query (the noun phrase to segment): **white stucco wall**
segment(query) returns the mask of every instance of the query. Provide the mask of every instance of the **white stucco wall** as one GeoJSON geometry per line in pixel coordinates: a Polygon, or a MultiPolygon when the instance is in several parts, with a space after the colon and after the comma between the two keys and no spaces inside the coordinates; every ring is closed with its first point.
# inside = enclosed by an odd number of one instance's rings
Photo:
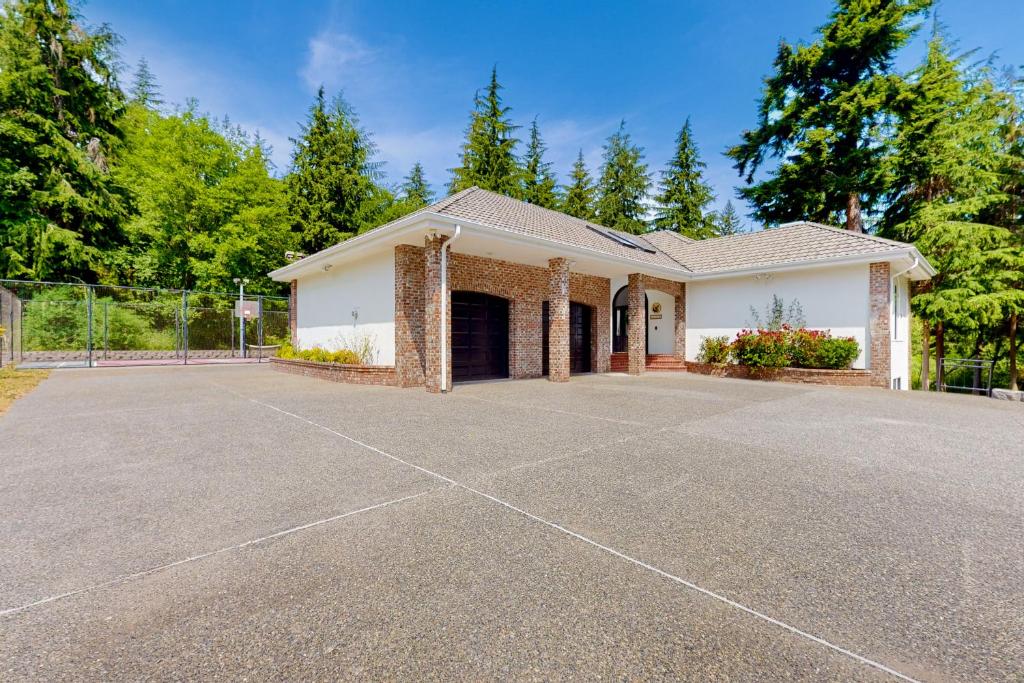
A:
{"type": "MultiPolygon", "coordinates": [[[[891,361],[891,380],[899,380],[899,387],[904,390],[909,390],[911,386],[910,369],[910,347],[909,280],[905,277],[898,277],[894,282],[890,300],[891,312],[890,328],[892,332],[891,361]]],[[[896,383],[890,385],[895,387],[896,383]]]]}
{"type": "Polygon", "coordinates": [[[298,280],[297,296],[297,343],[300,348],[322,347],[334,350],[345,347],[349,348],[361,339],[372,338],[375,355],[372,364],[395,365],[394,255],[391,251],[298,280]]]}
{"type": "Polygon", "coordinates": [[[774,294],[782,298],[787,308],[795,298],[800,302],[808,329],[829,329],[834,336],[853,336],[860,346],[861,352],[852,366],[856,368],[866,368],[868,362],[869,286],[867,264],[765,274],[760,277],[746,276],[717,280],[687,283],[687,329],[686,352],[688,360],[696,360],[702,338],[712,336],[726,336],[733,339],[740,330],[755,323],[749,307],[754,307],[762,317],[774,294]]]}

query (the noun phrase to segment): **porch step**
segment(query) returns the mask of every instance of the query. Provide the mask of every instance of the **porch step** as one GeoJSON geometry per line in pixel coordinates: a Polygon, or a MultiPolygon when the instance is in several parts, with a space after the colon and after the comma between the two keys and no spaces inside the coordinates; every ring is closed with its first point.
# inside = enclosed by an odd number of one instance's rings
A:
{"type": "MultiPolygon", "coordinates": [[[[656,371],[686,371],[686,366],[685,362],[670,354],[648,354],[646,358],[645,366],[647,370],[656,371]]],[[[612,353],[610,361],[610,368],[612,372],[628,372],[628,353],[612,353]]]]}

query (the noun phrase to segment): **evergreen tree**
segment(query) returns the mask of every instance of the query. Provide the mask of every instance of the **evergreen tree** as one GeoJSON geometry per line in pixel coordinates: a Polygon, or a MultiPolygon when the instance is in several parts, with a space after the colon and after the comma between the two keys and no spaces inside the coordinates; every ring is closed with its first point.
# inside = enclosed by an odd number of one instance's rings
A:
{"type": "Polygon", "coordinates": [[[164,104],[155,76],[150,70],[147,60],[143,57],[139,61],[133,79],[130,94],[131,101],[152,108],[158,108],[164,104]]]}
{"type": "Polygon", "coordinates": [[[553,209],[557,208],[559,200],[556,190],[557,182],[551,168],[551,163],[544,161],[544,154],[547,148],[541,138],[536,117],[531,124],[529,140],[524,161],[522,199],[532,204],[553,209]]]}
{"type": "Polygon", "coordinates": [[[965,73],[960,59],[954,59],[940,35],[932,37],[924,63],[911,74],[911,81],[896,100],[897,125],[888,168],[892,188],[881,229],[883,234],[915,243],[940,273],[919,288],[913,300],[914,311],[935,330],[936,356],[945,356],[945,338],[951,330],[980,339],[985,328],[1002,324],[1007,300],[1020,298],[1012,293],[1015,271],[1021,271],[1008,229],[984,223],[983,215],[1002,199],[999,174],[1000,114],[1006,104],[985,73],[973,75],[965,73]]]}
{"type": "Polygon", "coordinates": [[[401,199],[409,204],[409,209],[412,210],[426,206],[433,202],[433,194],[427,182],[426,182],[423,168],[420,162],[416,162],[408,175],[404,179],[401,189],[401,199]]]}
{"type": "Polygon", "coordinates": [[[385,215],[392,203],[392,196],[377,184],[381,176],[380,163],[374,160],[376,149],[368,134],[359,127],[358,120],[350,106],[339,95],[328,105],[321,87],[298,139],[293,139],[292,170],[287,179],[289,208],[293,221],[293,228],[300,236],[303,249],[310,253],[321,250],[351,237],[361,231],[376,226],[385,215]]]}
{"type": "Polygon", "coordinates": [[[794,46],[782,41],[775,60],[775,73],[767,78],[760,105],[758,127],[744,132],[742,142],[727,152],[748,185],[739,192],[756,207],[757,219],[770,223],[807,219],[827,222],[844,212],[848,230],[863,230],[862,209],[871,211],[884,190],[884,180],[879,172],[884,149],[878,142],[879,130],[899,89],[899,78],[891,72],[894,55],[916,32],[912,20],[930,6],[933,0],[837,0],[837,6],[814,44],[794,46]],[[754,183],[754,173],[763,166],[767,155],[782,160],[767,180],[754,183]]]}
{"type": "Polygon", "coordinates": [[[737,234],[745,231],[745,227],[731,200],[727,200],[726,204],[723,210],[715,215],[714,220],[716,233],[720,236],[725,236],[737,234]]]}
{"type": "Polygon", "coordinates": [[[666,170],[662,172],[661,192],[656,199],[658,206],[654,223],[655,229],[675,231],[694,239],[703,239],[717,235],[713,216],[705,211],[705,207],[715,199],[710,187],[703,178],[703,171],[707,166],[701,159],[692,135],[690,120],[688,118],[677,136],[677,149],[666,170]]]}
{"type": "Polygon", "coordinates": [[[116,37],[106,25],[90,31],[65,0],[11,0],[0,13],[0,163],[0,277],[97,281],[107,277],[103,255],[122,241],[121,225],[127,210],[123,189],[114,183],[108,171],[111,152],[122,136],[118,121],[125,102],[114,71],[116,37]]]}
{"type": "Polygon", "coordinates": [[[644,218],[646,208],[644,203],[650,186],[650,178],[647,165],[643,161],[643,150],[632,143],[630,136],[625,131],[625,122],[621,121],[619,128],[608,140],[604,147],[602,172],[598,184],[598,198],[596,204],[597,219],[605,226],[636,234],[644,233],[647,228],[644,218]]]}
{"type": "Polygon", "coordinates": [[[515,197],[519,196],[521,172],[514,151],[519,140],[511,136],[518,127],[513,125],[508,116],[511,107],[504,106],[500,94],[502,87],[498,82],[495,67],[492,71],[490,83],[483,95],[478,92],[474,99],[474,105],[462,150],[461,164],[450,171],[452,175],[448,192],[453,193],[474,186],[515,197]]]}
{"type": "Polygon", "coordinates": [[[595,220],[595,208],[596,188],[585,163],[582,150],[579,150],[577,159],[574,163],[570,176],[570,183],[566,188],[563,201],[560,210],[567,214],[588,221],[595,220]]]}

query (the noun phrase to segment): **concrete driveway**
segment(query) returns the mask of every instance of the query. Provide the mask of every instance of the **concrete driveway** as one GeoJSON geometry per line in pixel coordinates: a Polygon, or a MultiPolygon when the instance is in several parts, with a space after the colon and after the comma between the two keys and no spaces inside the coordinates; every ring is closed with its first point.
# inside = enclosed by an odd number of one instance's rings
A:
{"type": "Polygon", "coordinates": [[[529,679],[604,678],[875,680],[1004,680],[1024,677],[1024,411],[1019,405],[976,398],[796,386],[679,375],[578,377],[564,386],[542,380],[465,385],[443,398],[412,390],[341,385],[277,373],[267,366],[60,370],[0,419],[0,675],[1,679],[529,679]]]}

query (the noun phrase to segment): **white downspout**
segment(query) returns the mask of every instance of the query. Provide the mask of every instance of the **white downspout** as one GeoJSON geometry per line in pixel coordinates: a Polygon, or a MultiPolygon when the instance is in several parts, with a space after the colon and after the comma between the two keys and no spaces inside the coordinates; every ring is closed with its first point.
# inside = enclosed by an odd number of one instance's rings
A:
{"type": "Polygon", "coordinates": [[[912,265],[909,267],[892,275],[891,276],[891,281],[895,281],[899,277],[913,270],[918,267],[919,263],[919,257],[914,257],[912,265]]]}
{"type": "Polygon", "coordinates": [[[447,329],[447,305],[448,297],[447,274],[447,256],[452,243],[458,239],[461,233],[461,226],[456,224],[454,234],[442,247],[441,253],[440,294],[441,300],[440,311],[440,389],[443,394],[448,390],[447,383],[448,372],[447,367],[448,360],[447,355],[448,340],[447,329]]]}

